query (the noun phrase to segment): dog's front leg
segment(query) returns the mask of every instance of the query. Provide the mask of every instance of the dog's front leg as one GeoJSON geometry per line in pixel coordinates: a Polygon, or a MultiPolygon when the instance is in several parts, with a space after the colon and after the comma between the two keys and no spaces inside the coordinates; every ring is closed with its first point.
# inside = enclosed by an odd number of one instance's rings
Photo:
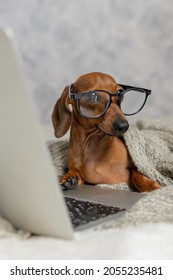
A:
{"type": "Polygon", "coordinates": [[[71,189],[83,183],[84,183],[84,181],[81,176],[80,172],[78,170],[72,169],[74,170],[69,170],[64,176],[60,177],[60,183],[63,187],[65,189],[71,189]]]}

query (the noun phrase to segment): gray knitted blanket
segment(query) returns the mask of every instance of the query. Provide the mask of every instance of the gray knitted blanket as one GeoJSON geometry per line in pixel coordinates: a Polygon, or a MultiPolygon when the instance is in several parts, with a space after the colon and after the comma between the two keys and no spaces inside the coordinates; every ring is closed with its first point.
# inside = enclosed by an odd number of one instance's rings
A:
{"type": "MultiPolygon", "coordinates": [[[[169,223],[173,223],[173,121],[155,120],[145,120],[137,122],[134,126],[133,124],[124,136],[125,142],[134,163],[142,173],[152,179],[156,179],[164,187],[160,189],[147,194],[131,208],[120,218],[112,223],[112,227],[116,227],[120,228],[130,226],[136,226],[145,223],[157,223],[162,222],[169,223]]],[[[64,140],[64,141],[49,142],[48,145],[54,164],[57,176],[64,174],[67,167],[67,152],[68,142],[64,140]]],[[[6,221],[4,221],[0,216],[0,236],[7,236],[16,233],[21,236],[28,237],[28,234],[21,231],[17,231],[6,221]]],[[[106,187],[131,191],[126,184],[114,185],[107,185],[103,184],[98,187],[106,187]]]]}
{"type": "Polygon", "coordinates": [[[158,181],[161,185],[166,186],[173,183],[173,121],[148,120],[138,121],[135,125],[132,125],[128,131],[124,136],[125,141],[132,159],[138,170],[143,174],[150,178],[158,181]]]}

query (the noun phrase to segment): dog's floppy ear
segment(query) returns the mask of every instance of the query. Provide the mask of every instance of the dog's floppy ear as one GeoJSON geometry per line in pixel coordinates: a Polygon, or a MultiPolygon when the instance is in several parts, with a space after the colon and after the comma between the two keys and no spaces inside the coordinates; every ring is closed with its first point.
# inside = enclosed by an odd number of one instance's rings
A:
{"type": "Polygon", "coordinates": [[[55,105],[52,115],[52,120],[54,128],[55,136],[58,138],[64,136],[70,127],[71,123],[71,113],[68,107],[68,86],[66,86],[62,93],[61,97],[58,100],[55,105]]]}

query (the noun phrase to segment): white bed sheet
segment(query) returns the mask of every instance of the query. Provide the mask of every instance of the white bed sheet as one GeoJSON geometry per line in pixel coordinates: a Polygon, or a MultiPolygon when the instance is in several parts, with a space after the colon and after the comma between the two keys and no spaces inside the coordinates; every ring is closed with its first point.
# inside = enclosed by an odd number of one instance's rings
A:
{"type": "Polygon", "coordinates": [[[77,234],[74,240],[69,241],[65,240],[46,237],[31,237],[27,239],[21,239],[20,237],[13,235],[12,237],[0,238],[0,259],[29,259],[33,260],[40,259],[104,259],[150,259],[173,259],[173,224],[160,223],[158,224],[145,224],[137,227],[118,229],[109,229],[100,231],[86,232],[84,231],[77,234]]]}

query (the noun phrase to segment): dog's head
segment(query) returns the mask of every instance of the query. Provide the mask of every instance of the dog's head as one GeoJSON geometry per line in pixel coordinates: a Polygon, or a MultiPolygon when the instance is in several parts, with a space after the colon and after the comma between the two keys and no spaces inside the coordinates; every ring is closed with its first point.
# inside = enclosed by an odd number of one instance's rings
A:
{"type": "Polygon", "coordinates": [[[52,119],[56,137],[62,137],[69,129],[74,118],[79,123],[87,128],[96,128],[106,134],[113,136],[120,136],[127,131],[129,125],[126,118],[121,110],[119,96],[110,96],[123,88],[117,84],[114,78],[109,75],[103,73],[95,72],[81,76],[70,86],[66,86],[61,96],[58,100],[54,108],[52,115],[52,119]],[[82,94],[88,92],[90,94],[82,94]]]}

